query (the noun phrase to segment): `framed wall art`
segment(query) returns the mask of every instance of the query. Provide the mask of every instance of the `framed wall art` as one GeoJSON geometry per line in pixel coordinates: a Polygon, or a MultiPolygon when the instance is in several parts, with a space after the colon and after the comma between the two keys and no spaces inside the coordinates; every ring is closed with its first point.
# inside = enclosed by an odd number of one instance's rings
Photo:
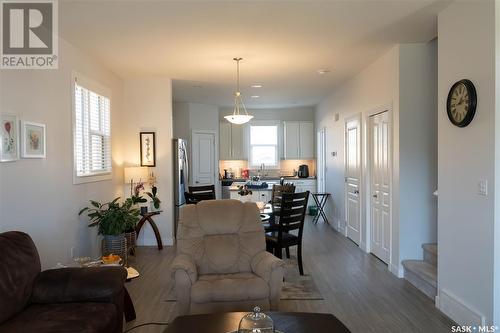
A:
{"type": "Polygon", "coordinates": [[[34,123],[35,122],[21,121],[21,156],[24,158],[46,158],[46,127],[44,124],[34,123]]]}
{"type": "Polygon", "coordinates": [[[12,114],[3,114],[3,112],[0,116],[0,162],[14,161],[19,159],[19,121],[17,116],[12,114]]]}
{"type": "Polygon", "coordinates": [[[141,166],[155,167],[156,161],[155,132],[140,132],[140,148],[141,162],[141,166]]]}

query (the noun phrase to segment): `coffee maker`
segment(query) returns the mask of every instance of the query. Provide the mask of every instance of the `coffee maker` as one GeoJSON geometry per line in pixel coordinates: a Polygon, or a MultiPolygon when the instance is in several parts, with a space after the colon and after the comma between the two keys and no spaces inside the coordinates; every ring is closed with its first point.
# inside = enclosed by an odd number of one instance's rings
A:
{"type": "Polygon", "coordinates": [[[309,176],[309,170],[308,165],[300,165],[298,171],[298,177],[301,178],[308,178],[309,176]]]}

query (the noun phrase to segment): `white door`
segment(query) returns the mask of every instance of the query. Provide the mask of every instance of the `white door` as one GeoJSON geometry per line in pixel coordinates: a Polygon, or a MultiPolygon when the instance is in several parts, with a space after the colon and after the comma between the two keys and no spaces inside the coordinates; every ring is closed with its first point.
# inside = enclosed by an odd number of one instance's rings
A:
{"type": "Polygon", "coordinates": [[[215,184],[216,176],[216,155],[215,151],[216,147],[216,134],[212,132],[193,131],[192,136],[192,151],[193,159],[192,163],[193,167],[193,175],[192,180],[195,185],[210,185],[215,184]]]}
{"type": "Polygon", "coordinates": [[[299,143],[299,149],[300,153],[299,158],[302,159],[314,159],[314,126],[313,122],[299,122],[299,136],[300,134],[299,143]]]}
{"type": "Polygon", "coordinates": [[[361,210],[360,197],[361,171],[361,133],[359,117],[346,120],[345,125],[345,190],[346,196],[345,200],[346,226],[346,235],[357,244],[359,244],[361,239],[360,221],[361,219],[360,208],[361,210]]]}
{"type": "Polygon", "coordinates": [[[370,187],[371,191],[370,214],[370,224],[371,250],[373,254],[386,263],[389,261],[390,245],[390,228],[391,224],[390,207],[390,180],[391,176],[390,157],[390,128],[388,111],[370,117],[369,123],[370,143],[370,159],[371,175],[370,187]]]}
{"type": "Polygon", "coordinates": [[[317,187],[317,191],[321,193],[325,192],[326,184],[326,130],[327,129],[323,128],[317,132],[317,187]]]}

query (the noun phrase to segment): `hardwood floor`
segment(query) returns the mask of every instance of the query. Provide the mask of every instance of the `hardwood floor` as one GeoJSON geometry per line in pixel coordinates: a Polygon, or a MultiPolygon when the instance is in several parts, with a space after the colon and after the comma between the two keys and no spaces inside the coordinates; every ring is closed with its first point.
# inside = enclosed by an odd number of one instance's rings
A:
{"type": "MultiPolygon", "coordinates": [[[[323,312],[332,313],[339,319],[353,332],[449,332],[453,322],[437,310],[431,300],[403,279],[398,279],[387,270],[387,266],[375,257],[365,253],[349,240],[321,221],[316,225],[311,224],[309,218],[305,225],[303,255],[305,273],[311,275],[325,300],[299,300],[281,301],[280,311],[323,312]]],[[[134,303],[138,318],[133,322],[127,324],[126,328],[147,322],[171,322],[176,315],[175,302],[166,302],[172,283],[169,268],[175,254],[174,247],[166,247],[161,252],[154,247],[143,247],[138,249],[136,258],[130,263],[140,271],[141,277],[126,284],[134,303]]],[[[132,331],[144,333],[165,331],[165,326],[145,326],[132,331]]]]}

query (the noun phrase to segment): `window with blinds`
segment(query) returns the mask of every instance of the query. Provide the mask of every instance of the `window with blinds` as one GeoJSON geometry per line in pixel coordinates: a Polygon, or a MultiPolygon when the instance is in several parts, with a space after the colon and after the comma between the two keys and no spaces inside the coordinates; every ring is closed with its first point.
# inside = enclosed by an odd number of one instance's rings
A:
{"type": "Polygon", "coordinates": [[[109,98],[105,97],[82,86],[75,82],[74,87],[74,157],[75,177],[76,183],[108,179],[110,178],[112,169],[111,156],[111,145],[110,102],[109,98]],[[110,175],[96,180],[95,176],[104,176],[110,175]]]}

